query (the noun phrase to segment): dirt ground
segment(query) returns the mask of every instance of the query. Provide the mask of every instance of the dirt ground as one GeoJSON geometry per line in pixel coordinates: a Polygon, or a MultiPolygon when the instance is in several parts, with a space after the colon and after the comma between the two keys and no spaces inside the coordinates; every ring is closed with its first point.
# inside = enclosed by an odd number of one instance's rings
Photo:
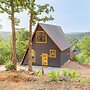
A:
{"type": "Polygon", "coordinates": [[[75,82],[69,82],[62,80],[64,81],[54,82],[48,82],[48,77],[47,79],[45,75],[42,77],[38,78],[38,77],[33,75],[29,75],[29,73],[24,71],[22,72],[14,72],[6,71],[1,73],[0,74],[0,90],[90,90],[90,86],[89,82],[88,84],[82,84],[75,82]]]}
{"type": "Polygon", "coordinates": [[[75,70],[82,76],[90,77],[90,65],[84,64],[79,63],[74,61],[70,61],[66,63],[61,67],[71,69],[71,70],[75,70]]]}
{"type": "MultiPolygon", "coordinates": [[[[71,82],[64,80],[56,82],[49,82],[49,77],[48,77],[45,75],[44,75],[40,77],[39,77],[35,75],[31,75],[30,72],[22,70],[16,72],[14,71],[6,71],[0,72],[0,90],[90,90],[90,83],[84,84],[80,84],[79,82],[75,81],[76,82],[71,82]]],[[[78,64],[77,62],[71,62],[71,61],[67,63],[63,66],[63,68],[67,68],[77,70],[80,74],[82,76],[90,77],[90,69],[89,65],[78,64]]]]}

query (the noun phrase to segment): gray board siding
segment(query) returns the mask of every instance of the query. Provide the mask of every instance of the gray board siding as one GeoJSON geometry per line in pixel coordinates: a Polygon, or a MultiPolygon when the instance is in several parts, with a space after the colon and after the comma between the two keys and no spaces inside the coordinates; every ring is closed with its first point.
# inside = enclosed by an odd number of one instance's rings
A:
{"type": "Polygon", "coordinates": [[[60,53],[60,66],[61,66],[67,62],[69,59],[70,61],[70,55],[69,51],[70,53],[69,49],[66,50],[60,53]]]}
{"type": "MultiPolygon", "coordinates": [[[[47,43],[43,44],[44,43],[36,43],[36,35],[35,33],[33,40],[33,47],[32,45],[33,48],[36,52],[36,64],[38,65],[42,65],[42,56],[41,58],[42,53],[45,53],[49,55],[48,60],[48,66],[56,66],[60,67],[60,53],[61,51],[60,50],[54,43],[48,35],[47,36],[47,43]],[[50,58],[49,51],[50,50],[52,50],[50,49],[56,50],[56,58],[50,58]]],[[[43,29],[39,26],[38,25],[37,31],[42,31],[43,29]]]]}

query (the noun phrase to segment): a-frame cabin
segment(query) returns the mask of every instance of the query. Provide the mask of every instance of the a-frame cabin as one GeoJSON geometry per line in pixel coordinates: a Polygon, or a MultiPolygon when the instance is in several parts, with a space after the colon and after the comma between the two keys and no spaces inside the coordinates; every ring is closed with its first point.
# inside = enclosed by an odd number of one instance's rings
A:
{"type": "MultiPolygon", "coordinates": [[[[61,28],[60,26],[51,25],[47,24],[38,23],[37,27],[36,28],[34,34],[33,32],[32,43],[32,49],[33,47],[32,54],[32,61],[34,65],[41,65],[53,67],[60,67],[70,59],[70,46],[68,42],[66,40],[64,33],[61,28]]],[[[21,65],[27,65],[28,63],[28,47],[27,49],[21,63],[21,65]]]]}

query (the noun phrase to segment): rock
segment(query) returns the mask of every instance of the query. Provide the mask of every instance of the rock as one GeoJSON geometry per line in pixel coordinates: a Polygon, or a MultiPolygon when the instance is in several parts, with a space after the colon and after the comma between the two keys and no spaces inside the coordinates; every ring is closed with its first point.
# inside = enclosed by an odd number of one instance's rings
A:
{"type": "Polygon", "coordinates": [[[34,72],[29,72],[29,75],[34,75],[34,72]]]}

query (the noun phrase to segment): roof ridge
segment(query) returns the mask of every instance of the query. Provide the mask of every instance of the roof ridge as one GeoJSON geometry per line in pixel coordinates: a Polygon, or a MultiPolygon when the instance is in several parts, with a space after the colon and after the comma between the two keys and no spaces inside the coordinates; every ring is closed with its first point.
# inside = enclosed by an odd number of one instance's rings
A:
{"type": "Polygon", "coordinates": [[[51,26],[60,27],[62,26],[56,25],[52,24],[54,25],[46,23],[37,23],[40,24],[47,25],[51,26]]]}

